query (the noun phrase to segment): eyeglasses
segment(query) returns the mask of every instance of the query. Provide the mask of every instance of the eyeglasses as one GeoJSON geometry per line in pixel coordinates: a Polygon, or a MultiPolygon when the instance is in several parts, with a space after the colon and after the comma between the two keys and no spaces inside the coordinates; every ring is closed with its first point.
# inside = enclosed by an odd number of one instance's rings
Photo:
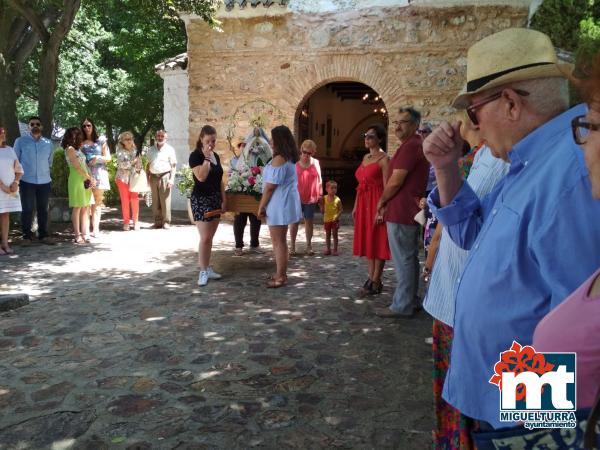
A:
{"type": "Polygon", "coordinates": [[[302,149],[301,153],[307,155],[312,155],[312,152],[303,150],[302,149]]]}
{"type": "Polygon", "coordinates": [[[31,127],[40,127],[42,124],[39,122],[30,122],[29,125],[31,127]]]}
{"type": "MultiPolygon", "coordinates": [[[[476,114],[476,110],[487,104],[496,100],[502,97],[504,90],[502,90],[480,101],[471,105],[466,108],[466,112],[469,118],[475,126],[480,125],[476,114]]],[[[517,89],[513,89],[515,93],[521,96],[526,96],[531,95],[526,91],[517,89]]]]}
{"type": "Polygon", "coordinates": [[[377,137],[377,135],[376,134],[364,133],[363,135],[364,139],[376,139],[377,137]]]}
{"type": "Polygon", "coordinates": [[[82,127],[85,128],[92,128],[92,125],[90,124],[83,124],[82,127]]]}
{"type": "Polygon", "coordinates": [[[600,131],[600,124],[594,124],[586,121],[584,115],[575,117],[571,122],[571,124],[573,135],[574,141],[579,145],[586,144],[590,131],[600,131]]]}

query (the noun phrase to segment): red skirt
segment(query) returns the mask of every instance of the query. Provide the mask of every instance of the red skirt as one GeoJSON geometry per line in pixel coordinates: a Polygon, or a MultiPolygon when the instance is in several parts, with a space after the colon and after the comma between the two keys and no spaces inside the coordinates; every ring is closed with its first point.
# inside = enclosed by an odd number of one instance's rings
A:
{"type": "Polygon", "coordinates": [[[384,188],[377,186],[369,186],[364,188],[359,185],[357,192],[353,249],[353,256],[363,256],[371,259],[390,260],[391,256],[385,223],[379,224],[375,224],[376,206],[384,188]]]}

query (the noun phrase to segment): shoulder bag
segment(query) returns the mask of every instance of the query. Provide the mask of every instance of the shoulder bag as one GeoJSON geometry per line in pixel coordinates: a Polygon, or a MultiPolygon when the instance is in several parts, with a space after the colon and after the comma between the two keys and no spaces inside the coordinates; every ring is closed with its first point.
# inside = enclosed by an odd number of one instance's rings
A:
{"type": "Polygon", "coordinates": [[[146,172],[142,169],[137,170],[133,168],[130,175],[129,184],[129,190],[132,192],[146,192],[150,191],[147,178],[146,172]]]}

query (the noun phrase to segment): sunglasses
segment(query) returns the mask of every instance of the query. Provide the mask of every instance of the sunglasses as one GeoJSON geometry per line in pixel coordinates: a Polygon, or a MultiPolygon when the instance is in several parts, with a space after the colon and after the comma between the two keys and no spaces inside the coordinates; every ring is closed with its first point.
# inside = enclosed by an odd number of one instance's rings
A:
{"type": "Polygon", "coordinates": [[[40,127],[42,124],[39,122],[30,122],[29,125],[31,127],[40,127]]]}
{"type": "Polygon", "coordinates": [[[600,124],[596,124],[585,121],[585,116],[581,115],[574,118],[571,122],[572,131],[574,140],[578,145],[582,145],[586,143],[591,130],[592,131],[600,131],[600,124]]]}
{"type": "MultiPolygon", "coordinates": [[[[501,98],[505,90],[503,90],[467,107],[466,110],[467,115],[471,121],[475,126],[479,125],[479,121],[476,114],[476,110],[489,103],[497,100],[501,98]]],[[[530,95],[529,92],[523,90],[517,89],[513,89],[515,93],[519,95],[524,97],[530,95]]]]}
{"type": "Polygon", "coordinates": [[[376,139],[377,137],[377,135],[376,134],[364,133],[363,135],[364,139],[376,139]]]}

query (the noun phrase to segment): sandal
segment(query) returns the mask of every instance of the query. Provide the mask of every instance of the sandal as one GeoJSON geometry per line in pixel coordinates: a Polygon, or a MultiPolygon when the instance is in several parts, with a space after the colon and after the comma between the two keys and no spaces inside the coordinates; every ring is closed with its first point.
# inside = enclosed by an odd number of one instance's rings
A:
{"type": "Polygon", "coordinates": [[[311,249],[313,248],[309,248],[308,250],[307,248],[306,254],[309,256],[314,256],[315,254],[315,252],[311,249]]]}
{"type": "Polygon", "coordinates": [[[79,235],[76,235],[73,241],[76,244],[80,245],[85,244],[85,240],[82,236],[82,235],[77,234],[79,235]]]}
{"type": "Polygon", "coordinates": [[[281,279],[272,279],[267,282],[267,288],[279,288],[285,285],[287,281],[287,277],[285,277],[281,279]]]}
{"type": "Polygon", "coordinates": [[[383,284],[381,281],[378,283],[372,282],[370,286],[366,295],[377,295],[382,293],[383,288],[383,284]]]}
{"type": "Polygon", "coordinates": [[[0,255],[6,255],[8,254],[1,246],[0,249],[0,255]]]}
{"type": "Polygon", "coordinates": [[[234,251],[234,255],[235,257],[239,257],[243,256],[243,249],[241,248],[235,248],[234,251]]]}
{"type": "Polygon", "coordinates": [[[372,288],[373,281],[369,278],[368,278],[358,292],[358,296],[361,298],[366,296],[371,294],[370,293],[372,288]]]}
{"type": "Polygon", "coordinates": [[[289,257],[293,257],[297,256],[297,252],[294,250],[289,250],[289,257]]]}
{"type": "Polygon", "coordinates": [[[1,254],[8,254],[6,255],[14,254],[14,251],[8,245],[0,247],[0,251],[1,250],[5,253],[0,253],[1,254]]]}

